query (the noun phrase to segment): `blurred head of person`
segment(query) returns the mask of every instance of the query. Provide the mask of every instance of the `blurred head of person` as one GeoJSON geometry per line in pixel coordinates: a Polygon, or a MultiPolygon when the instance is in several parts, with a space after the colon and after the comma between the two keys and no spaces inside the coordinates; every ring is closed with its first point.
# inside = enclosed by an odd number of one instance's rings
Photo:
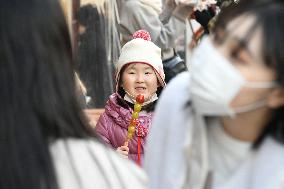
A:
{"type": "Polygon", "coordinates": [[[265,136],[272,136],[279,141],[284,142],[284,92],[283,88],[284,84],[284,57],[283,55],[284,47],[283,43],[284,39],[284,20],[282,19],[284,15],[284,2],[280,0],[241,0],[237,4],[233,4],[221,12],[214,28],[213,36],[204,38],[195,52],[192,58],[192,65],[191,69],[192,77],[192,102],[198,112],[208,116],[222,116],[237,117],[241,115],[257,116],[263,118],[259,125],[259,134],[255,144],[259,144],[265,136]]]}
{"type": "Polygon", "coordinates": [[[78,103],[75,90],[74,71],[72,65],[72,50],[66,22],[58,0],[29,0],[25,1],[15,0],[0,1],[0,40],[1,44],[0,51],[0,98],[1,103],[0,114],[0,166],[2,174],[0,181],[0,188],[57,188],[54,170],[48,146],[52,141],[69,137],[80,138],[88,137],[93,135],[86,124],[85,119],[78,103]]]}

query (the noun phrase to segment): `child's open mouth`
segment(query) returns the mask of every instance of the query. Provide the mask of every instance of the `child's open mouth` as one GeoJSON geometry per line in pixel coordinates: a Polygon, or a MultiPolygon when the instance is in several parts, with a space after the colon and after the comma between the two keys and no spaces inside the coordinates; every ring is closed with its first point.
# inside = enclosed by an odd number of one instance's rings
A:
{"type": "Polygon", "coordinates": [[[144,87],[135,87],[135,90],[139,92],[143,92],[147,89],[144,87]]]}

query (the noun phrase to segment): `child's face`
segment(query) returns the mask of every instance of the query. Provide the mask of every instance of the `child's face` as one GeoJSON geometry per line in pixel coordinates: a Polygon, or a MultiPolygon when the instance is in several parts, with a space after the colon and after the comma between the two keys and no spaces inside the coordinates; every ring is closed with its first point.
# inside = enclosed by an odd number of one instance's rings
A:
{"type": "Polygon", "coordinates": [[[134,63],[127,66],[127,67],[122,74],[122,82],[121,86],[129,93],[134,96],[136,96],[139,94],[143,94],[146,100],[146,98],[148,98],[156,92],[159,85],[158,82],[156,75],[152,67],[146,64],[140,63],[134,63]]]}

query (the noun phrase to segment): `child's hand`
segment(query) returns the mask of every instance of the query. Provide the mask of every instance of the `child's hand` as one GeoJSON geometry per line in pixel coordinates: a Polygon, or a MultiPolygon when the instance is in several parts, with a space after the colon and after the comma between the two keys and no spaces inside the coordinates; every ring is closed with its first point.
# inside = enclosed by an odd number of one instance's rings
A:
{"type": "Polygon", "coordinates": [[[120,154],[125,158],[127,159],[128,157],[129,149],[127,145],[123,145],[123,146],[118,147],[116,151],[120,154]]]}

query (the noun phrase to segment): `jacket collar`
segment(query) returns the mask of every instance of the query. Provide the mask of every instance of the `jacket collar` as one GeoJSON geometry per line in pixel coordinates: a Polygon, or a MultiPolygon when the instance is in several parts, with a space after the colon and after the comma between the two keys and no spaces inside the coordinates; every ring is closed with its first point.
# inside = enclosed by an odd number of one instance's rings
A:
{"type": "MultiPolygon", "coordinates": [[[[129,124],[132,117],[133,110],[129,105],[129,104],[125,102],[121,96],[117,93],[113,93],[115,94],[112,94],[106,104],[105,109],[105,113],[112,118],[113,121],[119,126],[127,129],[129,124]],[[120,105],[123,104],[123,106],[120,105]]],[[[151,123],[152,117],[152,113],[145,113],[141,115],[139,115],[139,120],[142,126],[148,127],[151,123]]]]}

